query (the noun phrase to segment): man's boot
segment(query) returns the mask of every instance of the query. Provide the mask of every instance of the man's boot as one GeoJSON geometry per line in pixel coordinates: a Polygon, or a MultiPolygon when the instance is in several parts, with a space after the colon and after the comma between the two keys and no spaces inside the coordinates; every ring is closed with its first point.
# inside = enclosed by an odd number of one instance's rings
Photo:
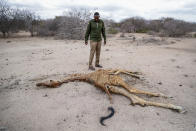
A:
{"type": "Polygon", "coordinates": [[[98,64],[96,65],[95,66],[95,67],[102,68],[104,67],[98,64]]]}
{"type": "Polygon", "coordinates": [[[95,70],[95,68],[91,65],[89,65],[89,70],[95,70]]]}

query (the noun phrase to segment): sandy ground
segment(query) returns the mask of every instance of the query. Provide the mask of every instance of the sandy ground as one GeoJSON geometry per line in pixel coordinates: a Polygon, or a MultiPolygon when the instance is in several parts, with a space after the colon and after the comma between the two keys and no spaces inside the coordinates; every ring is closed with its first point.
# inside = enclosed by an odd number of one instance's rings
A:
{"type": "Polygon", "coordinates": [[[88,72],[89,45],[85,46],[83,41],[69,40],[55,40],[52,38],[33,38],[27,37],[4,39],[0,39],[0,130],[13,131],[60,131],[64,130],[85,131],[108,131],[106,130],[118,131],[196,131],[196,45],[196,39],[180,38],[159,38],[153,39],[153,37],[143,34],[127,34],[124,38],[119,35],[108,38],[107,46],[102,46],[101,59],[101,64],[106,68],[118,68],[142,72],[144,80],[136,83],[132,83],[134,87],[153,92],[161,92],[174,97],[169,99],[157,98],[147,98],[142,96],[148,100],[167,102],[182,106],[187,110],[187,114],[182,114],[166,109],[155,107],[151,107],[131,106],[129,100],[123,96],[113,95],[114,104],[110,104],[107,95],[102,91],[89,84],[81,82],[75,82],[62,85],[60,88],[51,89],[45,88],[39,88],[35,86],[36,83],[50,79],[58,80],[72,73],[79,73],[88,72]],[[116,112],[112,118],[105,121],[106,127],[101,126],[99,122],[99,118],[108,114],[107,108],[112,105],[116,112]],[[136,41],[132,41],[132,35],[136,36],[136,41]]]}

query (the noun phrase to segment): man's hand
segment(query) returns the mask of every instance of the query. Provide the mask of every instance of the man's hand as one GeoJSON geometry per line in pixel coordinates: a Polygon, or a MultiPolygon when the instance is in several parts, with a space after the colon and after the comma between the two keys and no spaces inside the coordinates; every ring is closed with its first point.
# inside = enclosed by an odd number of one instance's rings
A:
{"type": "Polygon", "coordinates": [[[88,43],[89,42],[85,41],[85,45],[88,45],[88,43]]]}
{"type": "Polygon", "coordinates": [[[106,45],[106,41],[104,41],[104,45],[106,45]]]}

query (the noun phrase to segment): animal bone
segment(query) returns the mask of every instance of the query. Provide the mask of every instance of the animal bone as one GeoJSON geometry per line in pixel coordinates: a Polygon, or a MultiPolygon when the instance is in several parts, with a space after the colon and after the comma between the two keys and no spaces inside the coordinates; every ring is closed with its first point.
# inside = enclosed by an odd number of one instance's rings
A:
{"type": "Polygon", "coordinates": [[[56,81],[50,80],[50,82],[37,83],[36,85],[39,86],[43,86],[53,88],[57,87],[64,83],[72,82],[77,81],[81,81],[89,83],[94,85],[95,86],[100,88],[106,92],[109,97],[111,104],[112,102],[112,97],[110,93],[113,93],[122,95],[129,98],[131,100],[132,104],[133,105],[137,104],[143,106],[153,106],[166,108],[175,110],[182,113],[183,109],[181,106],[176,106],[172,104],[168,104],[155,102],[148,101],[141,98],[135,95],[136,94],[144,94],[150,96],[159,97],[163,97],[167,98],[167,96],[161,93],[154,93],[141,90],[132,87],[125,82],[119,75],[120,74],[124,74],[129,75],[135,78],[139,79],[141,77],[137,76],[140,74],[137,72],[131,72],[131,71],[115,69],[115,70],[110,69],[106,70],[105,69],[101,69],[91,73],[85,74],[73,74],[60,81],[56,81]]]}

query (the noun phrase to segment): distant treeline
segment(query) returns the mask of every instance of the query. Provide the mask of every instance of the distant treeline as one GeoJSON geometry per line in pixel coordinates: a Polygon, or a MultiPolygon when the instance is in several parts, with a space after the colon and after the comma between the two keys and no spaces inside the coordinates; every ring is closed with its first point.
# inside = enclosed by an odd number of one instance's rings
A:
{"type": "MultiPolygon", "coordinates": [[[[0,31],[3,35],[3,37],[9,37],[9,33],[14,33],[22,30],[31,32],[31,36],[54,36],[59,39],[84,39],[84,35],[88,21],[92,18],[92,14],[89,10],[85,9],[72,9],[68,12],[65,13],[61,16],[56,16],[55,18],[51,19],[44,20],[42,19],[32,11],[25,9],[19,9],[11,8],[6,0],[0,0],[0,31]]],[[[190,32],[196,31],[196,23],[186,22],[181,20],[177,20],[173,18],[163,18],[156,20],[146,20],[140,17],[132,17],[119,22],[115,22],[111,20],[104,19],[106,28],[108,33],[113,34],[120,32],[127,33],[144,33],[155,34],[161,36],[177,37],[182,36],[190,32]]]]}
{"type": "Polygon", "coordinates": [[[182,20],[178,20],[173,18],[163,18],[155,20],[145,20],[144,18],[136,17],[132,17],[115,24],[114,27],[119,27],[119,28],[121,32],[125,32],[132,33],[130,32],[142,33],[157,34],[160,36],[178,37],[181,36],[185,35],[187,33],[196,31],[196,23],[186,22],[182,20]]]}

